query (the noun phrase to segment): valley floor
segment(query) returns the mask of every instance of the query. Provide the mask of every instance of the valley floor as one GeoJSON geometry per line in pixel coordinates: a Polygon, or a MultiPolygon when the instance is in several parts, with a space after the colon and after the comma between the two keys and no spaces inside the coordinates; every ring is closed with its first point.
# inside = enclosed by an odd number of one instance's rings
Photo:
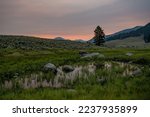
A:
{"type": "Polygon", "coordinates": [[[108,48],[99,48],[81,49],[83,50],[75,49],[54,49],[36,50],[32,50],[12,49],[6,48],[8,49],[0,49],[0,99],[46,99],[51,100],[58,99],[62,100],[75,99],[79,99],[83,100],[88,99],[96,100],[103,99],[150,99],[150,48],[142,49],[108,48]],[[59,71],[57,74],[50,72],[43,72],[43,68],[47,63],[51,63],[55,65],[59,71]],[[64,65],[68,65],[74,68],[74,71],[66,72],[62,72],[62,68],[64,65]],[[84,57],[80,54],[81,52],[86,53],[101,53],[91,57],[84,57]]]}

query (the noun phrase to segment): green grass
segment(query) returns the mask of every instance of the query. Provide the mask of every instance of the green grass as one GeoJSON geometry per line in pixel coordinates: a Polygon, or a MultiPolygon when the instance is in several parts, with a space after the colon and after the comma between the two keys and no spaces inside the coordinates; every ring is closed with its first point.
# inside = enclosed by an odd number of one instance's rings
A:
{"type": "MultiPolygon", "coordinates": [[[[79,55],[79,49],[55,49],[33,50],[11,49],[0,49],[0,81],[1,85],[0,90],[0,99],[59,99],[116,99],[150,99],[150,49],[120,49],[99,48],[95,48],[85,49],[82,50],[89,52],[98,52],[104,54],[106,58],[99,58],[95,57],[90,59],[81,59],[79,55]],[[32,73],[36,73],[41,72],[42,67],[47,63],[50,62],[54,64],[58,67],[59,66],[68,64],[71,65],[85,65],[91,62],[102,63],[106,61],[111,61],[109,62],[115,61],[128,62],[132,61],[133,65],[136,65],[142,68],[142,74],[134,77],[128,76],[126,77],[121,74],[125,70],[118,67],[114,64],[112,70],[108,71],[104,69],[98,69],[94,75],[89,75],[89,79],[79,78],[76,79],[73,84],[68,81],[68,86],[60,88],[43,88],[41,87],[33,89],[23,89],[16,84],[12,89],[2,89],[2,85],[5,80],[10,80],[16,78],[15,74],[18,73],[17,78],[21,78],[32,73]],[[106,84],[101,84],[96,81],[97,77],[101,77],[104,76],[107,80],[106,84]],[[130,57],[125,55],[128,52],[132,52],[133,56],[130,57]],[[68,91],[71,87],[74,91],[68,91]]],[[[48,81],[50,76],[54,76],[51,74],[45,74],[44,78],[45,77],[48,81]]]]}

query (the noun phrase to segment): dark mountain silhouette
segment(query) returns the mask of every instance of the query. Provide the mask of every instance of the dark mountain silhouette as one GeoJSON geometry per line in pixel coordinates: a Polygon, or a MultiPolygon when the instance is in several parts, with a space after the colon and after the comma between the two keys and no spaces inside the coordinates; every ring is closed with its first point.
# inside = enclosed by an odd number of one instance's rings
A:
{"type": "Polygon", "coordinates": [[[120,40],[130,37],[137,37],[143,35],[144,36],[144,40],[146,43],[150,42],[150,23],[146,24],[148,25],[143,26],[139,26],[129,29],[124,30],[113,34],[111,35],[106,36],[106,41],[119,40],[120,40]]]}
{"type": "MultiPolygon", "coordinates": [[[[136,37],[143,36],[144,38],[145,43],[149,43],[150,41],[150,23],[146,24],[148,25],[142,26],[137,26],[133,28],[123,30],[116,33],[110,35],[106,35],[105,40],[106,41],[121,40],[131,37],[136,37]]],[[[94,43],[94,39],[90,39],[88,42],[94,43]]]]}
{"type": "Polygon", "coordinates": [[[110,37],[115,36],[126,33],[131,33],[129,32],[135,31],[141,28],[142,27],[144,26],[136,26],[136,27],[128,29],[123,30],[113,34],[109,35],[106,36],[106,39],[110,37]]]}
{"type": "Polygon", "coordinates": [[[63,41],[68,40],[78,42],[84,43],[87,42],[81,39],[77,39],[73,40],[70,39],[66,39],[62,37],[55,37],[57,38],[54,38],[54,40],[61,41],[65,40],[63,41]]]}
{"type": "Polygon", "coordinates": [[[57,37],[53,39],[56,40],[67,40],[62,37],[57,37]]]}

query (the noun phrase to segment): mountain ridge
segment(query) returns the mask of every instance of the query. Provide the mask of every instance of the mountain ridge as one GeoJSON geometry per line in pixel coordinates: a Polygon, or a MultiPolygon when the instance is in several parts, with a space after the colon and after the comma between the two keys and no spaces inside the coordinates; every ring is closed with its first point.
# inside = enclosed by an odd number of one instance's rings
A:
{"type": "MultiPolygon", "coordinates": [[[[138,26],[131,28],[125,29],[117,32],[110,35],[106,35],[105,39],[106,43],[108,41],[118,40],[122,40],[130,37],[138,37],[143,35],[144,37],[144,39],[145,43],[149,43],[150,41],[150,23],[149,23],[144,26],[138,26]]],[[[88,42],[94,43],[94,39],[90,39],[88,42]]]]}
{"type": "Polygon", "coordinates": [[[120,40],[131,37],[137,37],[143,35],[144,35],[144,39],[145,43],[146,43],[150,42],[149,35],[150,37],[150,23],[149,23],[144,26],[137,26],[133,28],[123,30],[119,32],[113,34],[108,37],[106,37],[106,41],[119,40],[120,40]]]}

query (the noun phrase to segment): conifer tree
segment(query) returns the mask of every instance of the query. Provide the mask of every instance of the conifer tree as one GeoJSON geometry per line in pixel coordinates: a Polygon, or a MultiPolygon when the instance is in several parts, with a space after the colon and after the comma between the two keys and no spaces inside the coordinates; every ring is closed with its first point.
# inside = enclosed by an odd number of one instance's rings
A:
{"type": "Polygon", "coordinates": [[[94,41],[97,46],[100,46],[104,44],[105,42],[104,38],[105,40],[105,34],[101,27],[99,26],[97,26],[97,27],[94,32],[95,32],[94,41]]]}

